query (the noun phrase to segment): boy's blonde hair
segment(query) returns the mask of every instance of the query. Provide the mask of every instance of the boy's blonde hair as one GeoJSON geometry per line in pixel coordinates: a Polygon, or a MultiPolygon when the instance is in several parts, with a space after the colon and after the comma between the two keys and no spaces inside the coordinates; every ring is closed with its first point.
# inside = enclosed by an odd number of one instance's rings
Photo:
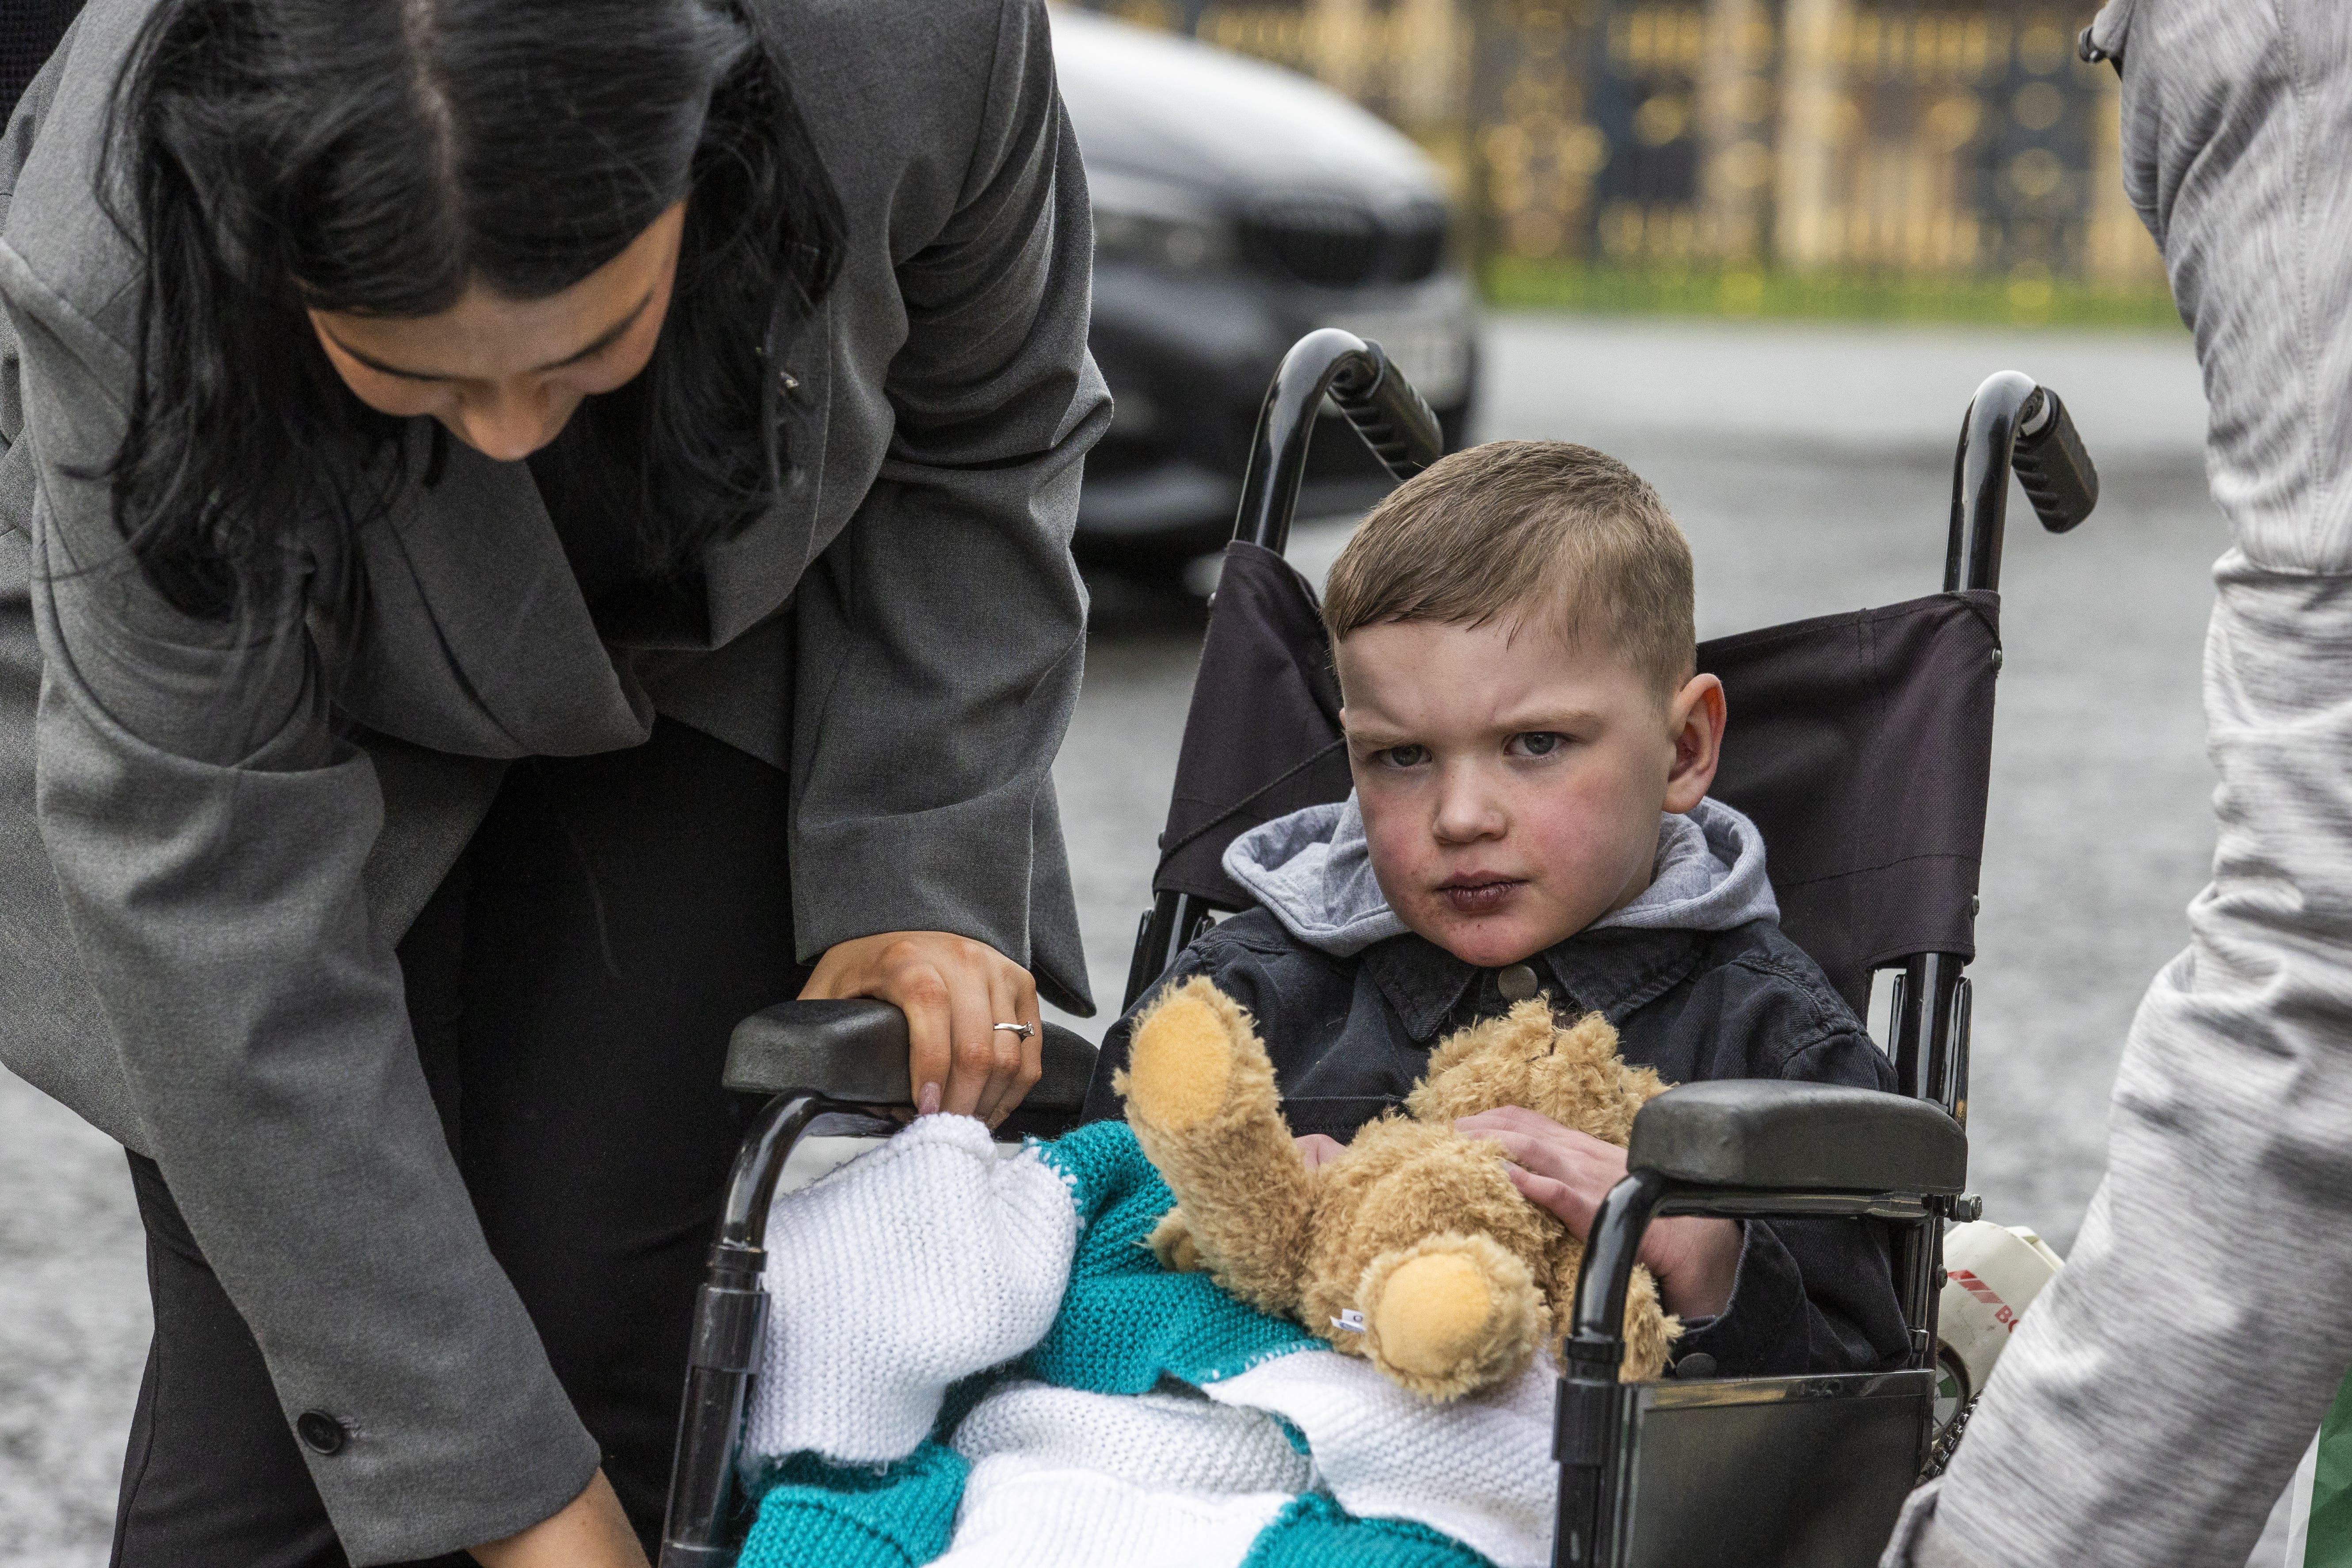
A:
{"type": "Polygon", "coordinates": [[[1390,621],[1425,621],[1474,626],[1500,617],[1549,626],[1571,648],[1614,650],[1668,700],[1695,671],[1693,566],[1687,542],[1653,489],[1623,464],[1592,448],[1560,441],[1497,441],[1452,454],[1401,486],[1373,510],[1342,552],[1329,574],[1323,616],[1335,643],[1360,627],[1390,621]]]}

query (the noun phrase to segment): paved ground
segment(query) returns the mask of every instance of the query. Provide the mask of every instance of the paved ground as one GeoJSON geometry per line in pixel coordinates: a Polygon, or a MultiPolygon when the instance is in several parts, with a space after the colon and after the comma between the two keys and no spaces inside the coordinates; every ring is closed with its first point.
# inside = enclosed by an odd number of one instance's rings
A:
{"type": "MultiPolygon", "coordinates": [[[[2179,337],[1621,324],[1508,318],[1495,324],[1487,357],[1487,436],[1567,436],[1612,449],[1654,479],[1693,538],[1699,563],[1702,636],[1913,596],[1939,585],[1951,446],[1968,394],[1990,371],[2017,367],[2058,386],[2070,403],[2107,482],[2099,515],[2075,536],[2044,537],[2021,508],[2007,555],[2005,643],[1977,982],[1973,1132],[1977,1182],[1994,1218],[2035,1224],[2063,1249],[2071,1241],[2102,1162],[2105,1094],[2125,1028],[2147,977],[2183,942],[2182,907],[2200,884],[2211,846],[2196,683],[2211,560],[2222,544],[2197,457],[2203,416],[2194,362],[2179,337]]],[[[0,1564],[62,1568],[101,1561],[111,1492],[146,1331],[137,1230],[117,1152],[21,1085],[0,1074],[0,1564]]],[[[1197,647],[1198,611],[1165,588],[1102,583],[1086,696],[1058,773],[1097,993],[1115,1002],[1147,879],[1197,647]]],[[[1343,520],[1303,528],[1294,555],[1318,578],[1348,531],[1343,520]]]]}

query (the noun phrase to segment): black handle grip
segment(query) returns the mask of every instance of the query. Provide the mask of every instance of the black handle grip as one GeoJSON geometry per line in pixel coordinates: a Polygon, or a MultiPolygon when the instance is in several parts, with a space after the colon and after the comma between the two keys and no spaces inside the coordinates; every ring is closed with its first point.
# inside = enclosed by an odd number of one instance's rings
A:
{"type": "Polygon", "coordinates": [[[1286,547],[1318,416],[1328,397],[1334,402],[1386,468],[1402,481],[1434,463],[1444,448],[1443,432],[1433,412],[1379,346],[1338,327],[1323,327],[1304,336],[1286,353],[1266,393],[1252,438],[1234,536],[1280,554],[1286,547]]]}
{"type": "Polygon", "coordinates": [[[1353,363],[1344,364],[1331,384],[1329,395],[1369,448],[1398,480],[1409,479],[1433,464],[1444,452],[1444,434],[1436,416],[1377,342],[1366,342],[1372,364],[1368,368],[1353,363]]]}
{"type": "Polygon", "coordinates": [[[2013,468],[2045,530],[2054,533],[2068,531],[2086,520],[2095,508],[2099,492],[2098,474],[2061,398],[2047,386],[2037,389],[2038,408],[2032,401],[2021,412],[2012,458],[2013,468]]]}
{"type": "MultiPolygon", "coordinates": [[[[860,1105],[908,1105],[913,1098],[908,1071],[909,1037],[905,1014],[890,1003],[870,999],[781,1003],[741,1021],[733,1032],[724,1075],[726,1088],[772,1094],[802,1089],[860,1105]]],[[[1082,1104],[1094,1065],[1095,1047],[1065,1027],[1045,1024],[1041,1054],[1042,1079],[1024,1102],[1025,1111],[1073,1111],[1082,1104]]]]}

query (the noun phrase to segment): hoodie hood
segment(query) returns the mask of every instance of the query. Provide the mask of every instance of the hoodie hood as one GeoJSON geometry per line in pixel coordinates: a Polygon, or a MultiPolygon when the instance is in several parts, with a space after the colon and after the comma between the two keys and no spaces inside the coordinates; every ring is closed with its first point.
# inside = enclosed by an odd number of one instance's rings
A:
{"type": "MultiPolygon", "coordinates": [[[[1269,910],[1296,939],[1319,951],[1343,958],[1408,930],[1387,904],[1373,875],[1361,813],[1352,794],[1343,802],[1308,807],[1262,825],[1236,837],[1223,857],[1223,870],[1269,910]]],[[[1662,814],[1652,885],[1632,902],[1593,922],[1586,931],[1615,929],[1727,931],[1759,919],[1778,920],[1777,903],[1766,875],[1764,841],[1755,825],[1742,814],[1709,797],[1687,815],[1662,814]]]]}

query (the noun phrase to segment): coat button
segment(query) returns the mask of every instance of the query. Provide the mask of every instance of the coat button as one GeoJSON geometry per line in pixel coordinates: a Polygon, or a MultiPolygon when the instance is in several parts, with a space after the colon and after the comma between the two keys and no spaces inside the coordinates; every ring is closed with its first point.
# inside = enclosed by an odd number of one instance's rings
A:
{"type": "Polygon", "coordinates": [[[313,1410],[302,1414],[296,1421],[297,1431],[302,1442],[311,1450],[324,1456],[331,1456],[341,1450],[348,1440],[347,1430],[338,1420],[323,1412],[313,1410]]]}
{"type": "Polygon", "coordinates": [[[1496,973],[1497,989],[1505,999],[1514,1003],[1529,1000],[1538,993],[1539,981],[1532,967],[1523,963],[1505,967],[1496,973]]]}

